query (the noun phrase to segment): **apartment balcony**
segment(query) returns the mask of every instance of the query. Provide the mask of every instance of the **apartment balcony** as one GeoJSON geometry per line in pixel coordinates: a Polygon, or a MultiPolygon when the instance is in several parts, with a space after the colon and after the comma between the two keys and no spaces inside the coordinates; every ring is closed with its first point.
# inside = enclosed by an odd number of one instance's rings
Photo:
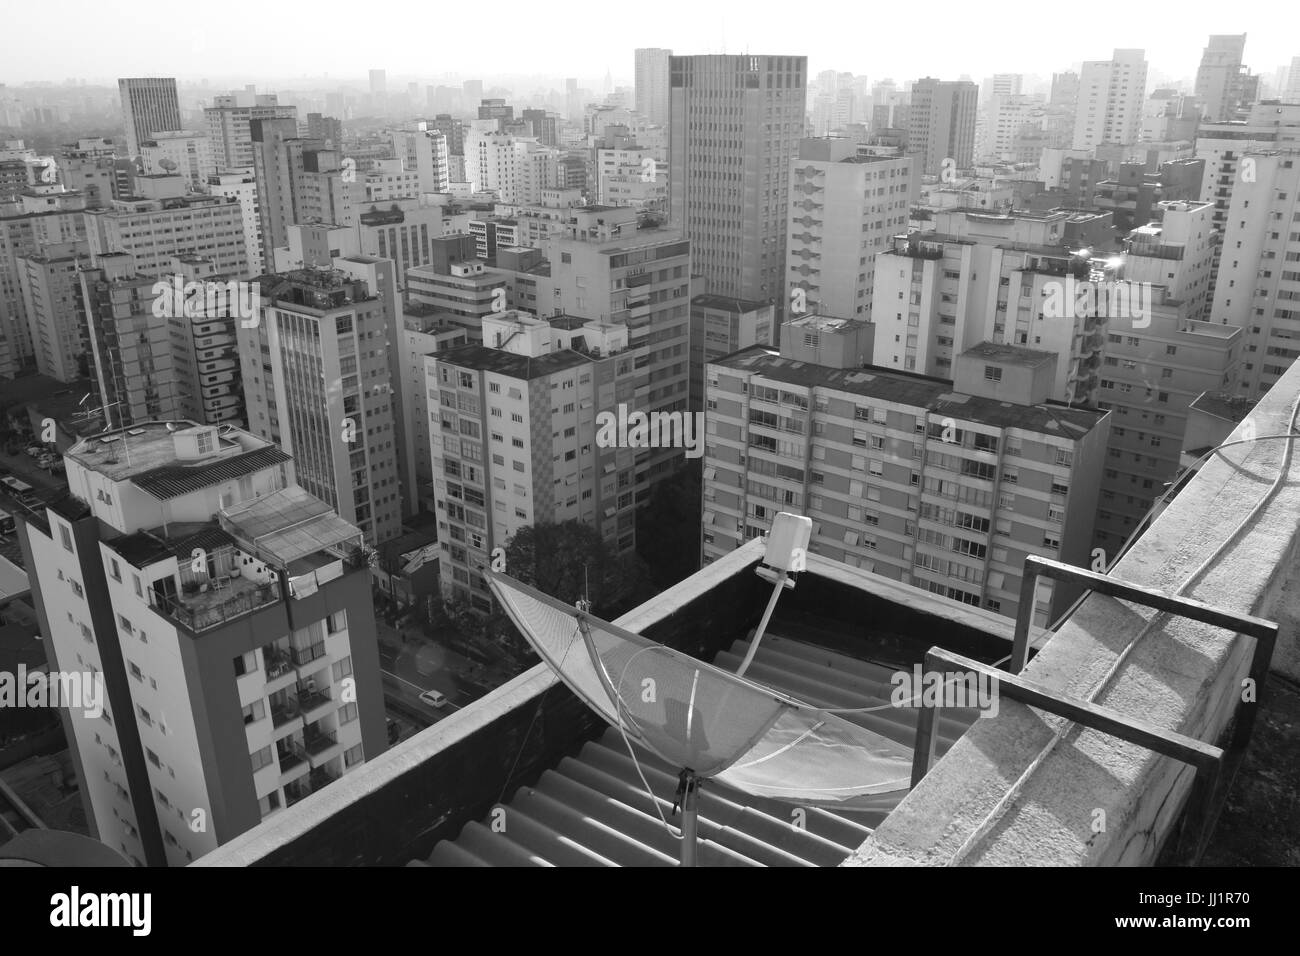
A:
{"type": "Polygon", "coordinates": [[[298,707],[305,721],[314,722],[329,712],[333,705],[333,701],[327,689],[318,690],[308,689],[308,685],[299,685],[299,692],[297,696],[298,707]]]}
{"type": "Polygon", "coordinates": [[[273,727],[277,730],[294,721],[301,720],[302,712],[295,697],[289,695],[280,703],[273,703],[270,707],[273,727]]]}
{"type": "Polygon", "coordinates": [[[324,732],[308,733],[304,735],[304,746],[307,752],[309,762],[313,768],[318,768],[341,753],[342,747],[338,740],[336,732],[324,732]]]}
{"type": "Polygon", "coordinates": [[[285,787],[285,799],[286,807],[291,807],[302,800],[312,792],[310,784],[306,779],[300,779],[285,787]]]}
{"type": "Polygon", "coordinates": [[[310,770],[307,755],[300,742],[292,738],[278,742],[277,747],[277,756],[281,774],[280,785],[284,786],[292,781],[305,775],[310,770]]]}
{"type": "Polygon", "coordinates": [[[321,788],[338,779],[340,775],[337,771],[332,771],[328,767],[322,766],[311,770],[308,776],[308,781],[313,792],[321,788]]]}
{"type": "Polygon", "coordinates": [[[324,642],[320,641],[303,648],[291,647],[288,652],[289,657],[295,667],[304,667],[325,656],[324,642]]]}
{"type": "Polygon", "coordinates": [[[294,665],[290,655],[283,649],[272,646],[263,647],[264,670],[267,684],[267,693],[274,693],[288,686],[289,681],[283,679],[288,678],[295,678],[294,665]],[[277,682],[282,682],[275,686],[270,686],[277,682]]]}
{"type": "Polygon", "coordinates": [[[232,577],[216,578],[209,582],[200,584],[193,590],[170,596],[154,593],[154,609],[191,631],[196,633],[224,625],[235,619],[281,601],[280,589],[277,582],[258,583],[237,575],[232,577]]]}

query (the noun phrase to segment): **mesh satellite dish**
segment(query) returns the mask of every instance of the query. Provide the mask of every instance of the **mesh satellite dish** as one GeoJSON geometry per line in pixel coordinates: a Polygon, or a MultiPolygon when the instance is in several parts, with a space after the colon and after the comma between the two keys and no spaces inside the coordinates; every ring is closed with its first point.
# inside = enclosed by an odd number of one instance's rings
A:
{"type": "Polygon", "coordinates": [[[700,781],[710,777],[755,796],[844,810],[879,807],[879,795],[909,789],[911,769],[911,750],[869,730],[591,615],[584,607],[571,607],[499,572],[482,571],[493,594],[536,651],[577,696],[630,740],[680,769],[676,801],[682,810],[681,865],[695,866],[697,843],[697,798],[700,781]]]}
{"type": "Polygon", "coordinates": [[[158,164],[168,175],[178,168],[178,164],[172,159],[164,157],[160,160],[158,164]]]}

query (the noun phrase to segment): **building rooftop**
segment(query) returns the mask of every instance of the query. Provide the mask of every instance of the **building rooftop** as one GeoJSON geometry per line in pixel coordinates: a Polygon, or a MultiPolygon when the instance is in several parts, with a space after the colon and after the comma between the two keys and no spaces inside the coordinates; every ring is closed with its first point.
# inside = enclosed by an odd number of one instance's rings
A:
{"type": "Polygon", "coordinates": [[[709,364],[760,375],[771,380],[811,388],[825,388],[930,410],[934,413],[1006,428],[1010,427],[1077,437],[1092,429],[1107,412],[1051,402],[1028,406],[953,392],[952,381],[869,366],[858,369],[836,369],[783,357],[766,346],[755,345],[716,360],[709,364]]]}
{"type": "Polygon", "coordinates": [[[477,345],[469,344],[445,350],[436,354],[437,360],[461,367],[496,373],[523,380],[530,380],[542,377],[590,362],[590,358],[572,350],[555,351],[543,356],[533,357],[477,345]]]}
{"type": "Polygon", "coordinates": [[[174,498],[204,487],[233,479],[291,459],[289,455],[272,444],[241,429],[225,426],[218,427],[215,453],[194,459],[182,459],[177,452],[175,435],[200,426],[188,419],[169,422],[153,422],[83,438],[64,455],[84,467],[118,482],[129,480],[158,499],[174,498]]]}
{"type": "Polygon", "coordinates": [[[985,341],[970,348],[961,354],[1003,363],[1034,367],[1054,363],[1057,358],[1057,353],[1031,349],[1026,347],[1002,343],[995,343],[985,341]]]}
{"type": "Polygon", "coordinates": [[[843,318],[818,314],[808,314],[787,320],[785,325],[793,329],[833,332],[858,327],[866,327],[871,325],[870,320],[851,318],[843,318]]]}
{"type": "Polygon", "coordinates": [[[1219,393],[1204,392],[1191,402],[1189,407],[1230,422],[1240,422],[1254,409],[1256,402],[1246,398],[1219,393]]]}
{"type": "Polygon", "coordinates": [[[289,487],[236,504],[219,513],[220,526],[254,553],[279,567],[288,568],[309,555],[339,546],[359,547],[364,539],[360,530],[343,519],[329,505],[298,486],[289,487]]]}
{"type": "Polygon", "coordinates": [[[692,306],[696,306],[735,313],[752,312],[766,307],[770,305],[760,300],[749,300],[738,298],[704,293],[692,297],[691,302],[692,306]]]}

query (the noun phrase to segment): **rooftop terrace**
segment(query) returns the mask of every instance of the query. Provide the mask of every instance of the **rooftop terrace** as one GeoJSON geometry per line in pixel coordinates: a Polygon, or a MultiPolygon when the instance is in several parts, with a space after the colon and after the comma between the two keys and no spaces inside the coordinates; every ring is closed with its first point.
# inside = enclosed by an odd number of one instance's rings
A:
{"type": "Polygon", "coordinates": [[[169,422],[149,422],[84,438],[66,452],[66,456],[86,468],[119,482],[129,480],[156,497],[166,499],[247,474],[292,458],[271,443],[242,430],[230,427],[218,428],[214,452],[200,458],[184,459],[177,452],[176,435],[200,426],[188,419],[169,422]]]}

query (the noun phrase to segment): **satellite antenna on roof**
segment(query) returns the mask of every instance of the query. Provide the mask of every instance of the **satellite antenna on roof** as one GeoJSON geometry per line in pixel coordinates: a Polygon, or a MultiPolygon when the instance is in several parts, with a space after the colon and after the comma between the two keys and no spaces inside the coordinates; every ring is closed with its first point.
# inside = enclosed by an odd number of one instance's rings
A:
{"type": "MultiPolygon", "coordinates": [[[[584,607],[574,608],[500,573],[483,570],[489,588],[530,644],[571,690],[607,722],[619,730],[635,761],[633,742],[680,769],[673,811],[682,810],[680,865],[695,866],[698,858],[698,792],[702,781],[710,777],[755,796],[814,806],[851,810],[878,804],[878,795],[905,790],[910,786],[911,760],[909,749],[869,730],[591,615],[584,607]]],[[[771,572],[783,585],[792,561],[789,556],[771,572]]]]}

